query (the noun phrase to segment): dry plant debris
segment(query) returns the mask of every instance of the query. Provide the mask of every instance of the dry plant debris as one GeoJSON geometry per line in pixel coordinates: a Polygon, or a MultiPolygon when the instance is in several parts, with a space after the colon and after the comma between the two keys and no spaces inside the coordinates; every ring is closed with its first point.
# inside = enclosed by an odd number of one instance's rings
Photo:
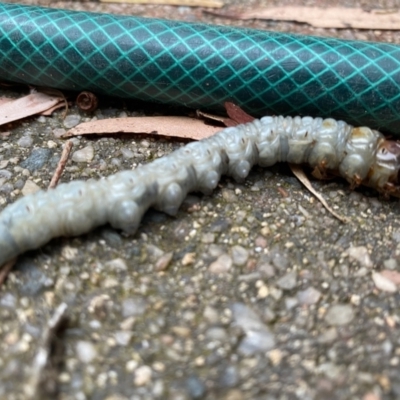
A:
{"type": "Polygon", "coordinates": [[[142,133],[165,136],[176,137],[187,139],[199,140],[203,138],[211,136],[222,129],[221,127],[207,125],[202,121],[194,118],[186,117],[160,116],[154,116],[152,117],[118,118],[97,120],[83,123],[65,133],[62,137],[65,138],[74,136],[94,134],[100,135],[103,134],[111,134],[124,133],[128,134],[137,133],[142,133]]]}
{"type": "Polygon", "coordinates": [[[28,117],[33,115],[40,114],[59,105],[60,103],[64,103],[64,99],[60,97],[39,92],[35,92],[20,98],[4,101],[0,106],[0,125],[8,123],[28,117]]]}
{"type": "Polygon", "coordinates": [[[398,30],[400,26],[400,10],[376,10],[366,11],[357,8],[335,7],[326,8],[302,6],[280,6],[273,7],[254,9],[248,11],[240,12],[231,11],[222,13],[216,12],[209,13],[223,17],[245,20],[252,19],[261,19],[279,21],[293,21],[301,23],[305,23],[318,28],[337,28],[341,29],[346,28],[362,29],[385,30],[398,30]]]}
{"type": "Polygon", "coordinates": [[[291,170],[298,180],[311,192],[326,209],[330,213],[336,218],[344,223],[350,222],[344,217],[337,213],[331,208],[323,197],[319,192],[314,189],[312,185],[301,166],[293,164],[289,164],[291,170]]]}
{"type": "Polygon", "coordinates": [[[64,170],[66,164],[68,160],[71,150],[73,146],[73,142],[69,140],[64,144],[64,146],[63,151],[60,159],[56,169],[54,173],[48,188],[51,189],[57,186],[59,180],[64,170]]]}
{"type": "Polygon", "coordinates": [[[169,5],[182,6],[197,7],[220,8],[225,4],[221,1],[215,0],[100,0],[100,2],[105,3],[114,3],[137,4],[148,4],[169,5]]]}

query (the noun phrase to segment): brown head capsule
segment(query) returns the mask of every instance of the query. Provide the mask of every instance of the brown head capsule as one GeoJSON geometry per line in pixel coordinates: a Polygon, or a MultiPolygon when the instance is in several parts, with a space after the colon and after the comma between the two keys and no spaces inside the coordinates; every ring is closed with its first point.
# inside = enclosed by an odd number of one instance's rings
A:
{"type": "Polygon", "coordinates": [[[399,177],[400,165],[400,142],[381,138],[378,143],[374,164],[371,167],[367,178],[364,183],[368,186],[373,187],[380,191],[387,196],[391,196],[400,197],[400,181],[399,177]]]}

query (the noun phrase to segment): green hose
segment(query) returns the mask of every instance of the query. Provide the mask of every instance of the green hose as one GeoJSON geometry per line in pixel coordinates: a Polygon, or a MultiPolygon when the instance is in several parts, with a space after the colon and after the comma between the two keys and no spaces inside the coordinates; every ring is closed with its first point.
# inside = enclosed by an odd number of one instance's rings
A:
{"type": "Polygon", "coordinates": [[[68,90],[88,90],[101,94],[167,103],[205,109],[221,109],[224,101],[231,100],[255,116],[266,114],[296,114],[338,118],[356,125],[366,125],[400,136],[400,47],[392,44],[340,40],[217,26],[83,12],[77,12],[13,4],[0,3],[0,79],[68,90]]]}

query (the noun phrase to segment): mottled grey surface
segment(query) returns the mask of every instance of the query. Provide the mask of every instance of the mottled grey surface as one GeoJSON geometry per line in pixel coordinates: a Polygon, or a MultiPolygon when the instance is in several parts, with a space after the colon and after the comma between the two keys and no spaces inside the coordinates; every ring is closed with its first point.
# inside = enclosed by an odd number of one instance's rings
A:
{"type": "MultiPolygon", "coordinates": [[[[245,184],[237,184],[228,179],[223,180],[212,196],[190,195],[175,219],[156,212],[148,213],[137,234],[129,238],[106,226],[80,238],[55,240],[45,247],[22,256],[0,289],[0,399],[26,399],[24,391],[31,381],[33,360],[42,343],[44,330],[56,307],[62,302],[68,303],[66,328],[57,340],[51,364],[44,376],[43,393],[36,395],[42,399],[183,399],[216,399],[233,400],[262,399],[400,399],[400,298],[398,290],[400,251],[399,200],[381,200],[374,191],[367,189],[352,191],[344,181],[312,182],[335,210],[351,220],[345,225],[332,218],[312,195],[301,186],[284,164],[269,169],[254,168],[245,184]]],[[[47,187],[64,143],[56,137],[66,127],[60,110],[50,118],[36,117],[0,129],[0,207],[20,196],[28,182],[43,188],[47,187]],[[45,149],[49,154],[36,170],[22,164],[36,149],[45,149]]],[[[63,180],[96,178],[152,160],[181,146],[178,141],[149,137],[108,137],[76,138],[73,152],[92,146],[94,155],[87,161],[69,161],[63,180]]],[[[255,27],[374,40],[400,40],[392,32],[318,30],[294,24],[257,21],[255,27]]],[[[104,103],[95,118],[126,116],[167,112],[162,107],[116,102],[104,103]]],[[[224,22],[183,7],[136,6],[137,13],[214,22],[224,22]]],[[[66,5],[117,11],[118,5],[73,2],[66,5]]],[[[73,108],[69,112],[82,122],[94,118],[73,108]]],[[[320,4],[360,5],[355,1],[333,1],[320,4]]],[[[378,5],[389,8],[396,4],[387,0],[378,5]]]]}

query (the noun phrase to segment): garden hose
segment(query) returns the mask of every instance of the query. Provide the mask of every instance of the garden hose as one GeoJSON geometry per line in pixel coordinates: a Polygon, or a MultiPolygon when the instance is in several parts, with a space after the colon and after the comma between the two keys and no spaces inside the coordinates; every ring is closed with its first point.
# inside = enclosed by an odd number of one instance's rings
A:
{"type": "Polygon", "coordinates": [[[71,11],[16,4],[0,3],[0,80],[78,91],[87,90],[100,94],[213,110],[222,108],[225,101],[232,101],[254,116],[269,114],[299,114],[342,119],[354,125],[366,125],[400,137],[400,46],[394,44],[344,40],[192,23],[95,13],[71,11]]]}

